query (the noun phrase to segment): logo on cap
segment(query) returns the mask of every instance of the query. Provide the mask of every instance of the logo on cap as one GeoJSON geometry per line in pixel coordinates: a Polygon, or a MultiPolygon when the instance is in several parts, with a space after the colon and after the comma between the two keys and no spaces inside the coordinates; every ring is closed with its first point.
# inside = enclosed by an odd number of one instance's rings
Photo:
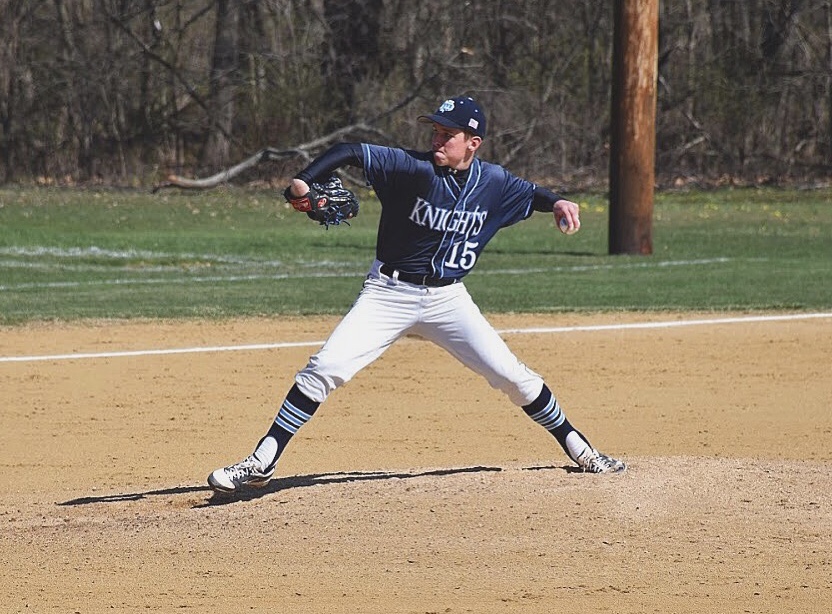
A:
{"type": "Polygon", "coordinates": [[[444,101],[438,110],[439,113],[449,112],[454,110],[455,104],[453,100],[449,99],[444,101]]]}

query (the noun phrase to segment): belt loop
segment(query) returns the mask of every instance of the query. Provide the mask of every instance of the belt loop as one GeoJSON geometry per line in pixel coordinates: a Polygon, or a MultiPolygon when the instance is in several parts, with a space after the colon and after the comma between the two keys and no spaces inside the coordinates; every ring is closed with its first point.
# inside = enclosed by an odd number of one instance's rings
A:
{"type": "Polygon", "coordinates": [[[394,269],[391,276],[395,283],[398,283],[399,277],[399,273],[400,273],[398,269],[394,269]]]}

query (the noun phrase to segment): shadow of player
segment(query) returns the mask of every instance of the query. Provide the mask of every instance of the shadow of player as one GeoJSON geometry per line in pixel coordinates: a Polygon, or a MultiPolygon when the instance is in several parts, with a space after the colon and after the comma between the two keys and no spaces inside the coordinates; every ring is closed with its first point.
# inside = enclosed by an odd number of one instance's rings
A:
{"type": "MultiPolygon", "coordinates": [[[[136,492],[81,497],[57,503],[58,506],[75,506],[139,501],[150,497],[180,495],[199,493],[211,493],[205,502],[193,506],[199,508],[252,500],[283,491],[320,485],[382,480],[403,480],[422,477],[442,477],[468,473],[493,472],[503,471],[501,467],[483,466],[469,466],[471,467],[447,468],[411,472],[370,471],[366,472],[338,472],[281,477],[273,479],[263,488],[255,489],[246,489],[238,493],[228,494],[214,492],[207,485],[191,486],[180,486],[136,492]]],[[[525,470],[549,470],[556,469],[570,471],[572,467],[539,466],[525,468],[525,470]]]]}

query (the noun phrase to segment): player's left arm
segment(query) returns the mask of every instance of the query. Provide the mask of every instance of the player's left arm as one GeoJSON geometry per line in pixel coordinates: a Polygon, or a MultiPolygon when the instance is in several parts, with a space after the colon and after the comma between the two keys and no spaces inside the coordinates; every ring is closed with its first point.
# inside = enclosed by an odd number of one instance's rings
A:
{"type": "Polygon", "coordinates": [[[537,211],[553,213],[557,227],[565,234],[572,234],[578,231],[580,227],[579,205],[544,187],[540,186],[535,186],[532,201],[532,208],[537,211]]]}
{"type": "Polygon", "coordinates": [[[295,196],[302,196],[308,193],[310,184],[321,182],[332,175],[335,170],[344,166],[362,167],[364,158],[361,145],[353,143],[341,143],[333,146],[314,160],[294,177],[290,185],[291,194],[295,196]]]}

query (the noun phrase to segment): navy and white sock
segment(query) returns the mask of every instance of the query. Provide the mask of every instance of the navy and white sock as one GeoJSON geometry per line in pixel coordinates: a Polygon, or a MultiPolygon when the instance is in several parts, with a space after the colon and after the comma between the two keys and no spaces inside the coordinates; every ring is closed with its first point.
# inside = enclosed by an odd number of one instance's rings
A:
{"type": "Polygon", "coordinates": [[[553,435],[570,458],[575,461],[587,448],[591,446],[586,438],[570,424],[550,389],[544,384],[540,395],[531,403],[522,407],[525,413],[533,420],[542,426],[553,435]]]}
{"type": "Polygon", "coordinates": [[[308,398],[298,389],[297,385],[293,385],[286,397],[269,431],[258,443],[255,449],[254,456],[260,461],[264,472],[272,469],[291,438],[303,425],[311,419],[320,404],[308,398]]]}

